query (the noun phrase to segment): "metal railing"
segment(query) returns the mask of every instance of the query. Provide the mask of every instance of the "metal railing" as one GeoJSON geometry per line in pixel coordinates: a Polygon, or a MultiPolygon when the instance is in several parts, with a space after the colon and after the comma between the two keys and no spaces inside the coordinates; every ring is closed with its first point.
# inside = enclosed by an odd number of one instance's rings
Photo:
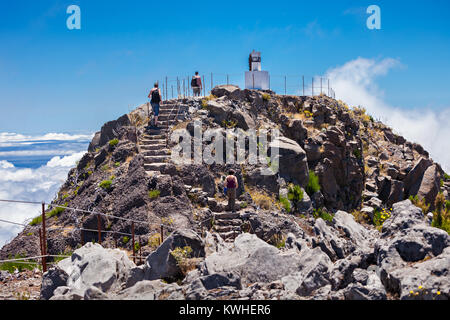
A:
{"type": "MultiPolygon", "coordinates": [[[[331,80],[327,78],[318,76],[294,75],[275,75],[269,75],[269,89],[277,94],[282,95],[311,96],[325,95],[335,99],[335,92],[332,86],[331,80]]],[[[190,82],[193,76],[177,76],[169,77],[167,76],[158,82],[160,85],[163,100],[168,100],[181,98],[194,97],[193,90],[190,82]]],[[[218,85],[236,85],[241,88],[245,88],[245,74],[234,74],[212,73],[201,75],[202,85],[201,95],[205,96],[209,95],[214,87],[218,85]]]]}
{"type": "MultiPolygon", "coordinates": [[[[48,231],[63,230],[80,231],[80,236],[81,244],[85,245],[85,232],[97,233],[98,243],[102,245],[102,234],[113,234],[129,236],[131,237],[131,244],[133,252],[132,257],[134,262],[136,263],[136,258],[139,258],[141,264],[143,259],[142,250],[143,243],[141,240],[141,235],[136,235],[135,230],[135,224],[150,224],[150,222],[141,220],[131,219],[95,211],[87,210],[52,204],[48,204],[44,202],[37,202],[14,200],[10,200],[0,199],[0,202],[40,205],[42,210],[41,221],[40,220],[41,225],[38,230],[41,255],[37,256],[13,259],[1,260],[0,263],[15,261],[20,261],[41,259],[41,263],[43,272],[47,272],[47,257],[68,257],[63,255],[49,255],[47,252],[47,235],[48,231]],[[92,216],[97,216],[97,230],[80,227],[70,228],[47,228],[46,222],[49,218],[47,216],[45,206],[48,205],[48,209],[57,208],[62,208],[66,210],[70,210],[76,213],[88,213],[92,216]],[[131,223],[131,233],[108,230],[102,230],[101,216],[122,220],[131,223]],[[135,244],[139,244],[137,250],[135,244]],[[137,236],[138,240],[136,243],[136,237],[137,236]],[[139,254],[136,253],[139,249],[139,254]]],[[[161,244],[164,240],[165,231],[174,231],[173,227],[167,224],[161,223],[159,232],[154,232],[150,235],[152,236],[159,233],[159,244],[161,244]]],[[[24,227],[33,227],[30,224],[20,223],[3,219],[0,219],[0,222],[13,225],[18,225],[24,227]]],[[[116,249],[118,247],[117,238],[114,237],[116,249]]]]}

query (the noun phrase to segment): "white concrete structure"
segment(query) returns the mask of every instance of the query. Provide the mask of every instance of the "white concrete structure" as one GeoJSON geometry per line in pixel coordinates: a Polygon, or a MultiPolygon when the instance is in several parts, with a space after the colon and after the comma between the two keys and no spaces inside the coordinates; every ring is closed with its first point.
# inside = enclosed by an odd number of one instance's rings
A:
{"type": "Polygon", "coordinates": [[[270,82],[269,73],[266,71],[261,71],[261,53],[253,50],[249,57],[249,67],[250,71],[245,72],[245,88],[248,89],[265,90],[269,90],[270,86],[270,82]]]}

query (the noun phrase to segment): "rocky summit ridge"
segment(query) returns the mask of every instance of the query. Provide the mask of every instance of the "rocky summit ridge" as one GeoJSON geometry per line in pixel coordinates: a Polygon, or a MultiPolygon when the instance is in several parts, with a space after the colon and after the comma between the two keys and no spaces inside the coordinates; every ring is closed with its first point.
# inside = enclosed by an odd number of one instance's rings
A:
{"type": "MultiPolygon", "coordinates": [[[[350,108],[346,104],[323,95],[313,97],[281,96],[269,91],[242,90],[234,86],[216,86],[209,97],[175,99],[161,103],[160,129],[148,128],[148,106],[144,104],[128,114],[107,123],[95,135],[85,155],[71,171],[52,204],[108,214],[115,217],[101,216],[102,244],[97,243],[98,216],[68,209],[48,215],[48,255],[67,254],[71,257],[56,263],[42,278],[41,299],[397,299],[447,299],[450,295],[450,237],[447,231],[434,227],[437,211],[448,220],[450,183],[448,176],[420,145],[410,142],[367,114],[363,108],[350,108]],[[219,164],[172,163],[171,156],[177,143],[171,139],[175,131],[183,131],[194,138],[199,123],[201,130],[218,129],[226,139],[232,130],[279,130],[280,136],[272,137],[279,153],[279,171],[273,175],[263,175],[266,163],[219,164]],[[235,169],[239,184],[235,212],[227,211],[222,179],[230,169],[235,169]],[[133,227],[127,219],[149,222],[133,226],[144,261],[137,266],[131,259],[133,245],[127,236],[133,227]],[[165,226],[162,244],[159,234],[161,223],[165,226]],[[434,222],[426,213],[435,211],[434,222]]],[[[39,221],[26,227],[18,236],[0,250],[1,260],[16,255],[39,256],[39,221]]],[[[209,148],[209,142],[202,141],[202,150],[209,148]]]]}

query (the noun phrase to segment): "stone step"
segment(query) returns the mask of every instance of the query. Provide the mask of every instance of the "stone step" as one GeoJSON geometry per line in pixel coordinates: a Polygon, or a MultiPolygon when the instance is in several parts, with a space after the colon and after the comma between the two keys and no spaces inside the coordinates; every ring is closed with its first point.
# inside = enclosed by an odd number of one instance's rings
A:
{"type": "Polygon", "coordinates": [[[162,163],[167,161],[171,158],[170,155],[153,155],[151,156],[144,156],[144,162],[145,164],[152,163],[162,163]]]}
{"type": "Polygon", "coordinates": [[[239,232],[233,231],[229,231],[229,232],[218,233],[222,239],[226,240],[231,239],[229,240],[233,240],[241,233],[239,232]]]}
{"type": "Polygon", "coordinates": [[[145,171],[160,171],[166,169],[169,164],[170,163],[144,163],[144,167],[145,171]]]}
{"type": "Polygon", "coordinates": [[[144,139],[146,140],[141,140],[140,143],[141,146],[158,145],[166,145],[166,140],[164,139],[154,139],[150,140],[144,139]]]}
{"type": "Polygon", "coordinates": [[[225,233],[229,232],[234,231],[240,234],[241,230],[240,226],[231,226],[233,225],[227,226],[221,226],[215,225],[214,228],[218,233],[225,233]]]}
{"type": "Polygon", "coordinates": [[[154,150],[149,150],[143,151],[141,152],[145,155],[143,156],[160,156],[165,155],[170,156],[170,150],[168,149],[156,149],[154,150]]]}
{"type": "Polygon", "coordinates": [[[140,145],[141,150],[142,152],[156,150],[166,149],[166,145],[165,143],[163,144],[156,144],[144,145],[140,145]]]}
{"type": "Polygon", "coordinates": [[[151,135],[145,134],[141,135],[140,140],[140,141],[149,140],[159,140],[166,139],[166,135],[164,134],[160,134],[158,131],[158,134],[151,135]]]}
{"type": "Polygon", "coordinates": [[[215,225],[222,226],[238,226],[240,227],[242,223],[242,220],[240,219],[216,219],[215,221],[215,225]]]}
{"type": "Polygon", "coordinates": [[[226,212],[224,213],[214,213],[214,216],[215,220],[234,219],[236,219],[240,217],[240,214],[238,213],[226,212]]]}

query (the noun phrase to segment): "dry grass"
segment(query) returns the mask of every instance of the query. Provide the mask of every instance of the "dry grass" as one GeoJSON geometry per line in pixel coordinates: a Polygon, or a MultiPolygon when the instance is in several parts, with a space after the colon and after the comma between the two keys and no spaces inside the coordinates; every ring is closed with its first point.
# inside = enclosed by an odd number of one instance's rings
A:
{"type": "Polygon", "coordinates": [[[272,209],[277,203],[275,196],[271,196],[266,193],[267,192],[257,190],[253,188],[251,188],[245,187],[245,189],[250,195],[254,203],[258,206],[263,209],[268,210],[272,209]]]}

